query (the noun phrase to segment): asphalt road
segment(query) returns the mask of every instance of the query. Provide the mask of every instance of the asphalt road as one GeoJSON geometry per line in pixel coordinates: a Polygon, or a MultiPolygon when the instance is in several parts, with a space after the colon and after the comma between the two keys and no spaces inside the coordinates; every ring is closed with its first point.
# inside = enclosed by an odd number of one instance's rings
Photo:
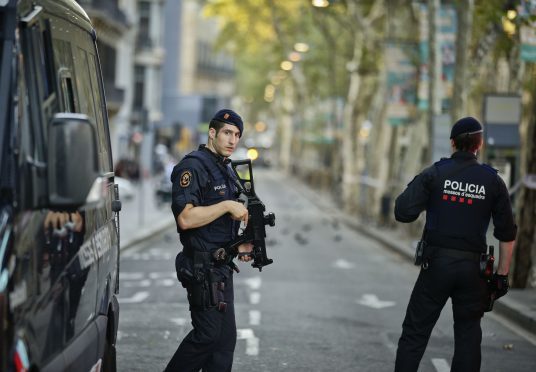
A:
{"type": "MultiPolygon", "coordinates": [[[[319,195],[301,193],[298,184],[280,179],[276,172],[261,171],[255,174],[257,192],[269,211],[276,213],[276,227],[267,227],[268,256],[275,262],[260,272],[246,264],[241,264],[241,273],[235,276],[235,302],[238,334],[233,371],[392,371],[397,343],[410,292],[418,273],[417,269],[406,260],[346,226],[340,215],[319,195]]],[[[168,232],[122,252],[121,265],[120,314],[118,348],[118,371],[162,371],[183,337],[191,329],[185,292],[176,280],[174,269],[174,258],[179,249],[178,235],[173,231],[168,232]]],[[[494,315],[483,318],[482,371],[536,371],[536,347],[533,339],[522,337],[494,315]]],[[[448,302],[435,328],[422,361],[420,371],[448,371],[453,350],[453,335],[451,309],[448,302]]]]}

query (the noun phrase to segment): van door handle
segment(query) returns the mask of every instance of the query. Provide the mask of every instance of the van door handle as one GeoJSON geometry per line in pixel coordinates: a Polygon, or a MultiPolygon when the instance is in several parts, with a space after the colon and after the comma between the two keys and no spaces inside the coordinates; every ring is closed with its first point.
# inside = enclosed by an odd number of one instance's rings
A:
{"type": "Polygon", "coordinates": [[[22,22],[27,24],[28,25],[32,23],[36,20],[38,15],[40,14],[43,9],[41,6],[35,6],[34,8],[28,15],[24,16],[21,20],[22,22]]]}

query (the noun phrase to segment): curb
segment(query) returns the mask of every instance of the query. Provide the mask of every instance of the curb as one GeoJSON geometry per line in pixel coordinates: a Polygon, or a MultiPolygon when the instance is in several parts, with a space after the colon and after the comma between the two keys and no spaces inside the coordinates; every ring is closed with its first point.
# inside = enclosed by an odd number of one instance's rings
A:
{"type": "Polygon", "coordinates": [[[364,235],[377,241],[383,245],[387,248],[401,255],[411,261],[413,261],[414,257],[414,253],[410,247],[405,244],[399,243],[394,241],[390,238],[387,238],[385,235],[371,229],[361,224],[353,222],[347,221],[346,223],[348,226],[364,235]]]}
{"type": "Polygon", "coordinates": [[[502,315],[511,320],[528,332],[536,335],[536,306],[532,306],[532,308],[528,305],[517,300],[518,297],[523,297],[527,296],[528,292],[532,292],[529,297],[536,298],[536,290],[532,289],[510,289],[507,295],[498,300],[494,305],[494,311],[502,315]]]}
{"type": "Polygon", "coordinates": [[[174,221],[167,221],[157,225],[150,229],[129,239],[122,240],[120,243],[120,251],[122,251],[150,239],[155,236],[160,234],[167,230],[172,228],[174,225],[174,221]]]}

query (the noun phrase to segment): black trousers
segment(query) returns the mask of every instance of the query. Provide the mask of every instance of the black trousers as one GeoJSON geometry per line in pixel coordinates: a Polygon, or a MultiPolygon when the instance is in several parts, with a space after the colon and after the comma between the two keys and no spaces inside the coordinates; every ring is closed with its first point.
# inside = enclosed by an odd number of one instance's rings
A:
{"type": "Polygon", "coordinates": [[[167,366],[164,372],[196,372],[202,369],[205,372],[222,372],[231,371],[232,367],[234,350],[237,336],[235,318],[234,304],[233,281],[231,274],[225,283],[224,296],[227,306],[225,312],[220,311],[216,308],[212,308],[205,310],[190,310],[193,329],[183,340],[167,366]]]}
{"type": "Polygon", "coordinates": [[[399,372],[417,371],[433,328],[448,298],[452,298],[452,306],[454,321],[454,332],[455,342],[454,353],[451,365],[451,371],[479,371],[481,362],[481,344],[482,334],[480,322],[483,315],[487,292],[485,281],[479,277],[479,263],[475,261],[445,256],[436,256],[431,259],[429,268],[421,271],[413,289],[402,328],[402,334],[399,340],[394,371],[399,372]]]}

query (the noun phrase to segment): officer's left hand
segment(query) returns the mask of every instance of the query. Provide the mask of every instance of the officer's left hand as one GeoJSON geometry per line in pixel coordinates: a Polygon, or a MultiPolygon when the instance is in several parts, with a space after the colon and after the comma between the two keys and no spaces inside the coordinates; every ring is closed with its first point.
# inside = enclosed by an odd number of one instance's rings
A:
{"type": "MultiPolygon", "coordinates": [[[[251,243],[244,243],[239,246],[238,247],[238,253],[251,253],[253,249],[253,244],[251,243]]],[[[249,262],[253,258],[249,255],[241,255],[237,258],[241,261],[244,262],[249,262]]]]}
{"type": "Polygon", "coordinates": [[[492,292],[496,293],[495,294],[495,299],[497,299],[505,295],[508,291],[509,290],[508,275],[500,275],[496,272],[497,273],[494,273],[492,278],[491,281],[492,292]]]}

